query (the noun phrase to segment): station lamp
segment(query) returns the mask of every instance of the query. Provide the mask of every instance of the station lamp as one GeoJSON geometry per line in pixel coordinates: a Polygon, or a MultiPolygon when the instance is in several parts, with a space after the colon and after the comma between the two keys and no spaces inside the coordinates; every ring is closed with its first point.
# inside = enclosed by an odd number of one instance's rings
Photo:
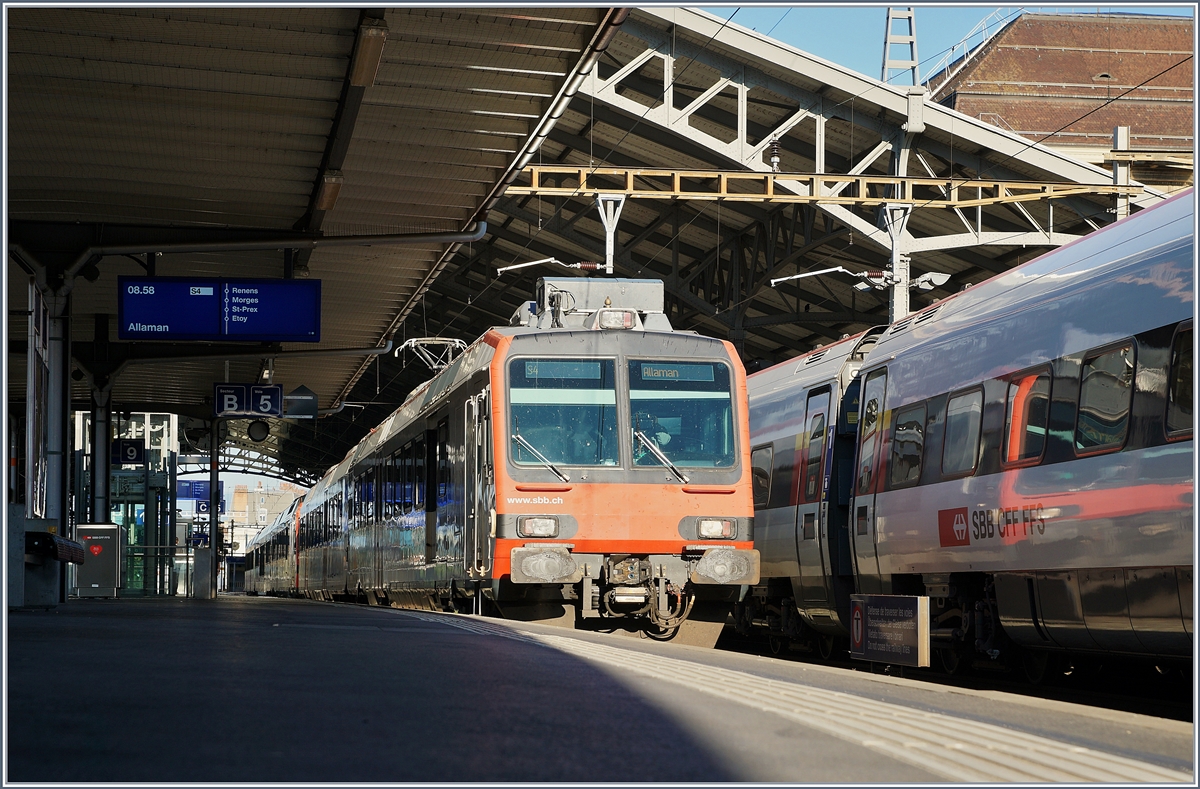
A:
{"type": "Polygon", "coordinates": [[[388,33],[388,25],[384,19],[364,19],[360,24],[349,74],[350,86],[365,87],[373,86],[381,60],[388,33]]]}

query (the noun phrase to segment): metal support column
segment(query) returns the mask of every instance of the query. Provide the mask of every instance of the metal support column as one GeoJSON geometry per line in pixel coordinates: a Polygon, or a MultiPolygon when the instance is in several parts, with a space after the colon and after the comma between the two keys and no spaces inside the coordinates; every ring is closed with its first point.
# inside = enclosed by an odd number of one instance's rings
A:
{"type": "Polygon", "coordinates": [[[615,236],[617,225],[625,200],[625,194],[602,194],[597,196],[596,203],[606,235],[606,265],[605,272],[610,275],[614,272],[615,236]]]}
{"type": "Polygon", "coordinates": [[[150,420],[151,414],[144,414],[145,425],[144,438],[146,444],[143,469],[144,486],[142,544],[142,568],[143,572],[142,585],[143,594],[149,596],[155,592],[157,578],[154,546],[157,542],[157,498],[151,482],[150,420]]]}
{"type": "Polygon", "coordinates": [[[910,287],[910,258],[904,253],[903,236],[912,206],[890,204],[884,207],[884,218],[891,242],[891,295],[889,311],[889,322],[894,322],[907,316],[910,311],[909,291],[910,287]]]}
{"type": "Polygon", "coordinates": [[[111,511],[110,496],[110,465],[111,411],[110,390],[106,389],[92,389],[91,448],[92,461],[90,471],[92,476],[91,485],[91,500],[89,520],[93,523],[109,523],[111,511]]]}
{"type": "Polygon", "coordinates": [[[210,486],[209,541],[211,555],[210,564],[210,591],[208,596],[215,599],[217,587],[217,570],[219,565],[220,539],[219,530],[220,516],[220,494],[219,475],[220,449],[220,420],[214,417],[212,421],[212,426],[210,450],[210,486]]]}
{"type": "MultiPolygon", "coordinates": [[[[1113,160],[1113,186],[1129,186],[1131,178],[1131,162],[1127,161],[1113,160]]],[[[1113,151],[1128,151],[1130,147],[1130,126],[1116,126],[1113,132],[1113,151]]],[[[1116,219],[1120,220],[1130,215],[1130,198],[1128,194],[1117,193],[1116,198],[1116,219]]]]}
{"type": "Polygon", "coordinates": [[[167,536],[164,544],[170,546],[168,550],[166,574],[168,581],[168,594],[174,597],[177,593],[177,582],[174,575],[178,534],[177,517],[177,474],[178,456],[176,452],[170,451],[168,455],[168,490],[166,496],[166,516],[164,520],[167,536]]]}
{"type": "MultiPolygon", "coordinates": [[[[49,311],[47,354],[49,381],[47,393],[46,433],[47,437],[46,519],[52,523],[51,530],[57,529],[58,534],[69,539],[73,537],[68,512],[70,485],[67,460],[70,450],[69,410],[70,404],[70,296],[48,295],[45,302],[49,311]]],[[[60,573],[59,603],[66,601],[66,573],[60,573]]]]}

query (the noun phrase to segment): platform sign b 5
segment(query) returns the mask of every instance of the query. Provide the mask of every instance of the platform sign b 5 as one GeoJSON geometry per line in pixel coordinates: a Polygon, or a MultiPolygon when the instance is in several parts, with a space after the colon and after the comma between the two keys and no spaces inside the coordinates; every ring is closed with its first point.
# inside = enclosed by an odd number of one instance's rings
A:
{"type": "Polygon", "coordinates": [[[214,414],[218,417],[278,417],[282,415],[283,394],[281,385],[214,384],[214,414]]]}

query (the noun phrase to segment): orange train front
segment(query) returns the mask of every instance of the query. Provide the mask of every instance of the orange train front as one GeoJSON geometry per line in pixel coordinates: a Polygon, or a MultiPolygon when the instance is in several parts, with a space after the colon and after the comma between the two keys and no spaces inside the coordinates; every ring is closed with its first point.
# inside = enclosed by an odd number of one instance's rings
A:
{"type": "Polygon", "coordinates": [[[729,343],[673,330],[662,311],[662,282],[614,279],[540,279],[536,300],[521,307],[510,326],[492,329],[425,385],[322,479],[304,499],[294,549],[300,589],[306,596],[487,612],[524,620],[556,620],[565,624],[645,630],[649,635],[711,644],[742,587],[759,582],[759,558],[754,547],[746,385],[743,367],[729,343]]]}

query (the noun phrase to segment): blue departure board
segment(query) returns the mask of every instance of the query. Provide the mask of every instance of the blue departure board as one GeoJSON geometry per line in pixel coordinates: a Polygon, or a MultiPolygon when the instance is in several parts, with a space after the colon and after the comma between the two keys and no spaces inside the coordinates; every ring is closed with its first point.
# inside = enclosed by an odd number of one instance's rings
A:
{"type": "Polygon", "coordinates": [[[121,339],[201,340],[220,337],[220,283],[216,280],[184,280],[160,278],[133,278],[119,277],[118,319],[120,328],[118,335],[121,339]]]}
{"type": "Polygon", "coordinates": [[[227,280],[222,282],[222,331],[228,340],[281,341],[318,341],[320,334],[320,280],[227,280]]]}
{"type": "Polygon", "coordinates": [[[199,279],[155,277],[118,277],[118,337],[123,340],[289,342],[316,342],[320,341],[321,280],[199,279]]]}

